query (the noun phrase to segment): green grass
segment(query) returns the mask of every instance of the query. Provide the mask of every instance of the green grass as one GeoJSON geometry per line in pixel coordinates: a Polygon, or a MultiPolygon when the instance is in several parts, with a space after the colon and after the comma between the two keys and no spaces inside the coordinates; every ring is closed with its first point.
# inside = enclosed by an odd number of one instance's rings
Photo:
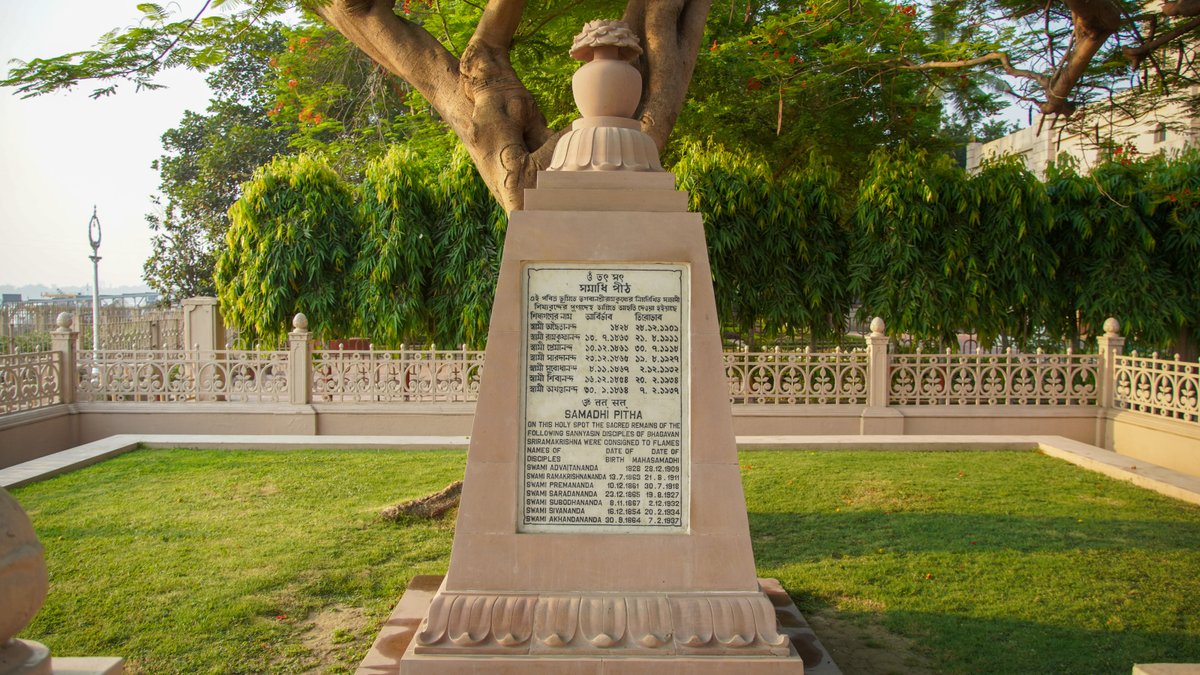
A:
{"type": "Polygon", "coordinates": [[[914,642],[937,673],[1129,673],[1135,662],[1200,662],[1200,509],[1033,453],[870,453],[753,452],[741,455],[756,559],[761,575],[779,578],[804,613],[829,614],[842,621],[877,624],[914,642]]]}
{"type": "MultiPolygon", "coordinates": [[[[1135,662],[1200,661],[1200,509],[1031,453],[746,452],[741,455],[751,529],[760,575],[779,578],[807,616],[871,635],[897,636],[932,671],[950,673],[1128,673],[1135,662]]],[[[46,547],[52,582],[50,599],[23,637],[44,641],[57,655],[124,654],[135,673],[352,672],[410,577],[446,571],[453,525],[412,520],[397,525],[377,518],[380,507],[437,490],[463,474],[463,452],[263,451],[140,450],[80,471],[15,490],[46,547]]],[[[823,636],[838,658],[845,641],[823,636]]],[[[853,648],[871,649],[869,639],[853,648]]]]}
{"type": "Polygon", "coordinates": [[[86,469],[13,491],[28,512],[46,549],[52,585],[49,600],[22,637],[43,641],[57,655],[109,654],[127,656],[134,673],[352,672],[412,575],[445,572],[452,538],[452,522],[412,521],[399,526],[377,518],[380,507],[442,488],[463,475],[464,452],[257,452],[178,450],[140,450],[86,469]],[[346,618],[360,617],[359,626],[332,628],[327,635],[313,635],[315,618],[338,608],[346,618]],[[332,650],[323,656],[322,642],[332,650]]]}

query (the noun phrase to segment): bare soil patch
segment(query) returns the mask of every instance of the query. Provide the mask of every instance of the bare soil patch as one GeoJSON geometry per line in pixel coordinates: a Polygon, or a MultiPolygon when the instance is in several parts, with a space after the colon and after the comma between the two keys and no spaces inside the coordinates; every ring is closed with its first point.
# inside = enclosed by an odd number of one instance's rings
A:
{"type": "Polygon", "coordinates": [[[312,658],[320,664],[307,672],[314,673],[342,672],[343,668],[352,673],[358,663],[350,663],[354,658],[347,658],[359,651],[356,647],[364,642],[369,645],[374,638],[373,631],[367,630],[368,620],[362,608],[339,606],[331,606],[307,617],[304,623],[309,624],[308,630],[301,635],[301,643],[310,651],[312,658]]]}
{"type": "Polygon", "coordinates": [[[937,675],[926,657],[919,653],[916,643],[902,636],[892,633],[882,626],[868,620],[854,621],[839,617],[829,612],[809,612],[805,617],[835,663],[845,675],[937,675]]]}

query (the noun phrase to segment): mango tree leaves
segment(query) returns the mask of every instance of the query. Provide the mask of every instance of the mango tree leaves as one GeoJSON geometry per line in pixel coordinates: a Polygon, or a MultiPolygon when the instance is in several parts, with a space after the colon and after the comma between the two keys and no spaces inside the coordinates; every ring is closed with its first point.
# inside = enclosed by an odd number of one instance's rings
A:
{"type": "Polygon", "coordinates": [[[324,161],[305,155],[294,157],[281,157],[263,166],[243,188],[243,194],[230,210],[231,224],[226,236],[227,247],[217,259],[216,274],[218,297],[226,321],[240,330],[243,345],[259,342],[270,345],[283,341],[297,312],[307,315],[311,332],[325,338],[344,336],[352,312],[344,281],[351,268],[360,228],[353,212],[354,192],[324,161]]]}

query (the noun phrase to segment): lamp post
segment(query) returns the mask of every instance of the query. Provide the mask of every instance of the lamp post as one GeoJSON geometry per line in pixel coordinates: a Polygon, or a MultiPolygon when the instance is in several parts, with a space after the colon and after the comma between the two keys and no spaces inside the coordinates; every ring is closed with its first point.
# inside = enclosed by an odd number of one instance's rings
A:
{"type": "Polygon", "coordinates": [[[98,264],[101,258],[97,253],[101,242],[101,227],[94,205],[93,214],[88,225],[89,242],[94,253],[88,258],[93,262],[94,274],[92,312],[93,314],[92,335],[93,351],[95,355],[99,350],[99,304],[98,281],[98,264]]]}

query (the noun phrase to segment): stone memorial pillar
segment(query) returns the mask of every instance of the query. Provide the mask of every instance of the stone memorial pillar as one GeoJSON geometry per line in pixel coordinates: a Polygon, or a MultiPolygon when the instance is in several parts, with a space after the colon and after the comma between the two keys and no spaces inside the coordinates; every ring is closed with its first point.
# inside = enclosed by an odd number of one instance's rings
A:
{"type": "Polygon", "coordinates": [[[722,359],[722,350],[701,216],[687,211],[687,194],[674,190],[674,177],[661,169],[655,144],[631,118],[640,98],[640,73],[628,63],[641,53],[636,37],[620,22],[596,21],[577,38],[571,55],[587,62],[574,77],[575,96],[583,115],[559,143],[551,163],[508,226],[449,570],[399,664],[403,675],[478,673],[571,674],[630,673],[803,673],[803,663],[777,626],[775,611],[756,578],[722,359]]]}
{"type": "Polygon", "coordinates": [[[225,349],[225,329],[220,312],[217,297],[193,297],[183,300],[184,327],[184,350],[196,350],[207,353],[225,349]]]}
{"type": "Polygon", "coordinates": [[[183,300],[183,350],[189,353],[191,363],[188,367],[196,387],[196,399],[200,401],[209,401],[223,398],[209,393],[214,387],[213,381],[224,377],[223,368],[218,365],[219,351],[226,349],[225,340],[225,329],[219,307],[218,299],[213,297],[193,297],[183,300]]]}

